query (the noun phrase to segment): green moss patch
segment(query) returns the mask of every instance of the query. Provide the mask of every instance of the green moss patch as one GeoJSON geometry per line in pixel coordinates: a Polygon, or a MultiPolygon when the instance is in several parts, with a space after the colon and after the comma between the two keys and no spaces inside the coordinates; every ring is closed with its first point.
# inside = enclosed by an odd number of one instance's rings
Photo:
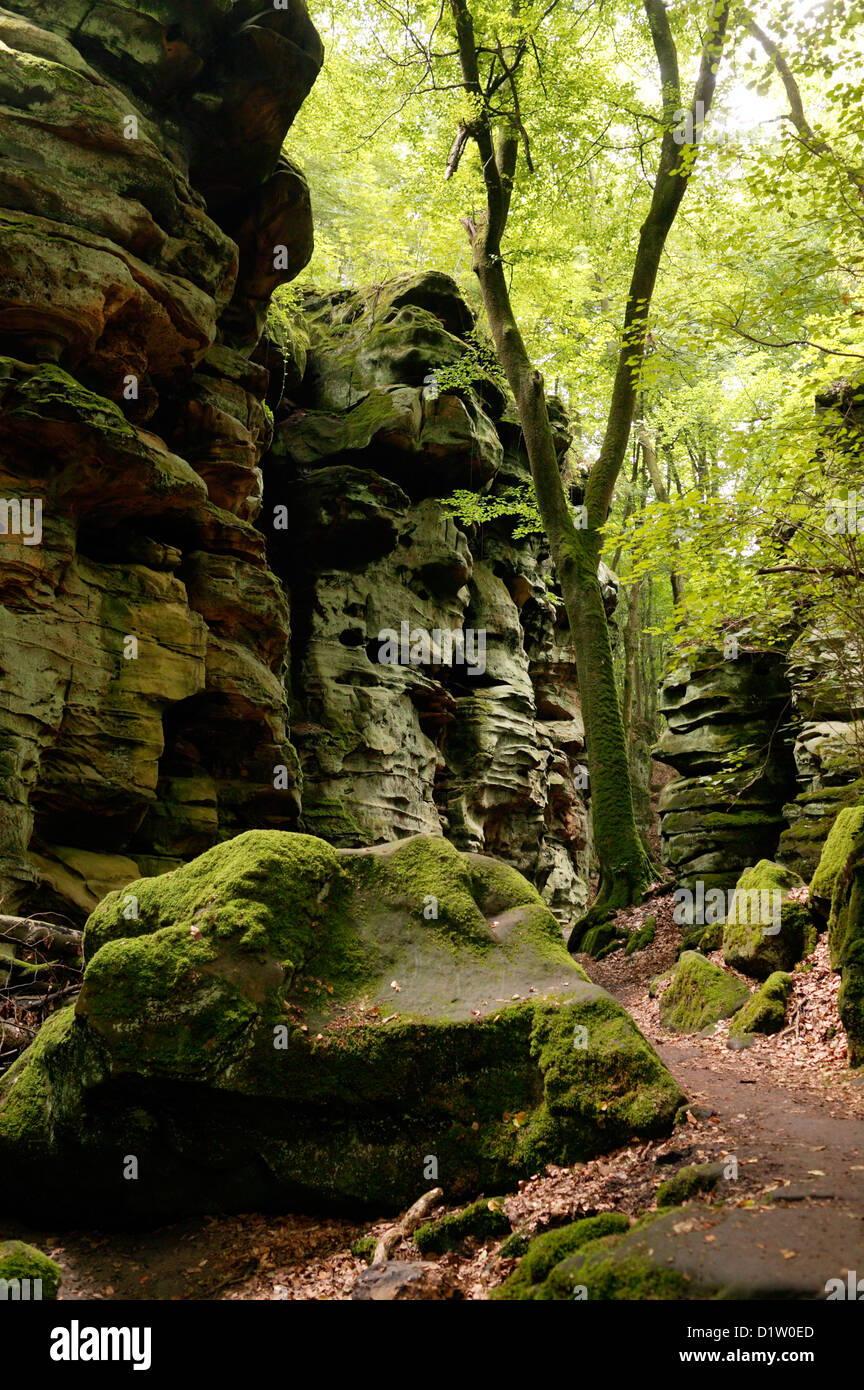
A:
{"type": "Polygon", "coordinates": [[[350,1253],[357,1258],[365,1260],[367,1264],[371,1264],[372,1260],[377,1244],[377,1239],[372,1235],[365,1235],[354,1242],[350,1248],[350,1253]]]}
{"type": "Polygon", "coordinates": [[[496,1240],[510,1233],[511,1224],[504,1212],[502,1198],[482,1198],[458,1212],[450,1213],[437,1221],[424,1224],[414,1233],[413,1242],[424,1257],[460,1249],[468,1237],[496,1240]]]}
{"type": "Polygon", "coordinates": [[[6,1298],[29,1296],[30,1301],[35,1299],[37,1291],[41,1300],[56,1300],[62,1278],[60,1267],[54,1261],[34,1247],[17,1240],[10,1240],[0,1243],[0,1286],[7,1287],[6,1298]]]}
{"type": "Polygon", "coordinates": [[[547,1232],[535,1238],[522,1258],[518,1267],[507,1280],[490,1294],[490,1299],[504,1301],[520,1301],[537,1297],[551,1271],[569,1255],[598,1238],[629,1229],[629,1218],[621,1213],[604,1213],[598,1216],[583,1219],[567,1226],[547,1232]]]}

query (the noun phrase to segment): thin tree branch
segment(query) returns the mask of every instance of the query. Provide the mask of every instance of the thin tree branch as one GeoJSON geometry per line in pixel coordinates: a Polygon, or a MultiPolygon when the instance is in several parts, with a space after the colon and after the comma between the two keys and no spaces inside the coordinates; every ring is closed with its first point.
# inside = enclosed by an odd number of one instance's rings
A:
{"type": "Polygon", "coordinates": [[[790,118],[799,134],[801,141],[811,153],[831,157],[857,190],[858,196],[864,198],[864,172],[840,159],[828,141],[813,129],[807,120],[799,86],[777,43],[752,20],[747,27],[750,34],[755,37],[768,55],[782,80],[790,107],[790,118]]]}

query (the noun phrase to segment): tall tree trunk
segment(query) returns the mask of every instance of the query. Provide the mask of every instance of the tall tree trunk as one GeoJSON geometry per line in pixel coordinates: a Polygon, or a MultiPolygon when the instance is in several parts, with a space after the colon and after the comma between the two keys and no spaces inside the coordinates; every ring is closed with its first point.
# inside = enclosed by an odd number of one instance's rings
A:
{"type": "MultiPolygon", "coordinates": [[[[486,225],[473,231],[473,268],[477,273],[496,350],[516,400],[539,507],[552,554],[570,628],[580,688],[590,782],[593,837],[600,878],[593,916],[636,902],[656,873],[639,838],[634,812],[626,741],[616,685],[609,626],[598,576],[601,545],[600,532],[576,527],[562,487],[552,430],[549,423],[542,376],[531,365],[512,307],[500,256],[489,251],[486,225]]],[[[499,145],[498,156],[502,169],[508,168],[508,153],[499,145]]]]}
{"type": "MultiPolygon", "coordinates": [[[[637,901],[655,871],[637,833],[624,728],[615,680],[609,629],[598,577],[602,534],[628,443],[645,346],[647,314],[665,241],[686,188],[696,152],[693,144],[679,145],[673,133],[681,104],[677,54],[663,0],[644,0],[663,85],[664,137],[650,209],[641,230],[629,292],[607,426],[599,458],[590,471],[585,500],[587,527],[577,528],[564,491],[546,405],[543,378],[530,361],[512,306],[500,248],[508,216],[520,139],[527,140],[516,100],[515,72],[528,40],[522,42],[506,71],[514,97],[514,115],[502,122],[497,144],[480,75],[470,0],[450,0],[464,87],[476,114],[467,132],[478,146],[487,202],[485,216],[463,219],[496,350],[516,401],[541,517],[556,568],[573,641],[581,694],[590,780],[592,821],[601,880],[594,906],[570,939],[575,950],[586,922],[637,901]]],[[[729,0],[712,5],[692,109],[695,114],[710,107],[728,16],[729,0]]],[[[448,177],[459,162],[451,154],[448,177]]]]}

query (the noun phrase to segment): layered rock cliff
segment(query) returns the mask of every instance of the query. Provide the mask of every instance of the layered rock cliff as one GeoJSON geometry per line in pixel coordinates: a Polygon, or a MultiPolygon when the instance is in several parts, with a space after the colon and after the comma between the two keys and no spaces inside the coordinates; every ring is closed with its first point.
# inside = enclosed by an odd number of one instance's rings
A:
{"type": "Polygon", "coordinates": [[[282,139],[321,65],[322,47],[301,0],[261,12],[250,0],[19,3],[0,8],[0,531],[0,893],[5,911],[60,910],[79,923],[108,889],[172,867],[246,828],[308,829],[341,847],[392,840],[419,830],[448,836],[461,849],[497,853],[529,876],[562,918],[584,905],[589,839],[578,692],[565,629],[549,596],[551,566],[537,538],[514,542],[504,521],[467,535],[440,501],[457,487],[508,489],[528,478],[515,420],[492,381],[435,392],[434,372],[462,360],[474,315],[444,276],[404,280],[369,292],[306,298],[266,319],[273,289],[296,276],[312,254],[311,200],[302,174],[281,155],[282,139]],[[485,657],[471,667],[435,643],[420,662],[381,663],[379,632],[484,633],[485,657]]]}
{"type": "Polygon", "coordinates": [[[668,673],[661,687],[660,709],[667,723],[653,754],[680,774],[663,788],[659,802],[662,855],[681,885],[732,888],[742,869],[762,858],[772,858],[785,824],[781,810],[795,789],[791,731],[792,703],[784,652],[749,649],[743,642],[727,655],[716,649],[695,654],[668,673]]]}
{"type": "Polygon", "coordinates": [[[731,887],[741,869],[763,858],[775,858],[809,881],[817,866],[826,838],[840,809],[859,803],[862,791],[861,682],[856,685],[848,638],[810,621],[787,650],[753,651],[743,647],[731,660],[718,650],[703,651],[669,672],[662,683],[660,707],[668,722],[653,754],[681,774],[665,786],[659,800],[661,840],[664,858],[681,884],[731,887]]]}
{"type": "Polygon", "coordinates": [[[864,785],[864,748],[862,744],[864,704],[864,686],[857,643],[844,634],[814,623],[801,634],[790,650],[788,668],[797,720],[794,748],[798,790],[782,810],[786,824],[778,847],[778,857],[809,879],[817,867],[824,842],[840,809],[860,802],[864,785]]]}
{"type": "Polygon", "coordinates": [[[0,489],[4,505],[0,679],[0,888],[7,906],[59,906],[80,914],[143,862],[152,867],[249,825],[293,825],[298,808],[295,759],[288,744],[281,672],[289,632],[286,604],[253,523],[260,506],[259,458],[270,437],[262,402],[268,375],[251,360],[273,288],[305,266],[312,248],[311,208],[303,176],[280,155],[285,132],[320,68],[323,48],[301,0],[261,14],[249,0],[100,5],[27,1],[0,9],[2,158],[0,168],[0,489]],[[271,769],[278,762],[292,770],[289,794],[274,794],[271,769]],[[20,524],[15,503],[41,511],[40,536],[20,524]]]}
{"type": "MultiPolygon", "coordinates": [[[[585,903],[588,833],[585,798],[584,739],[573,656],[565,624],[550,595],[553,577],[545,546],[536,535],[513,541],[513,521],[490,522],[466,535],[441,500],[457,489],[485,488],[494,496],[526,485],[530,476],[518,426],[499,388],[484,376],[458,390],[436,391],[436,374],[466,359],[473,315],[446,275],[400,278],[372,291],[306,298],[299,324],[309,334],[303,374],[295,367],[278,408],[273,447],[264,464],[264,516],[274,523],[269,554],[292,605],[291,683],[294,737],[303,769],[302,827],[347,848],[421,832],[446,834],[460,850],[492,852],[537,882],[551,906],[568,918],[585,903]],[[408,650],[411,635],[431,634],[429,649],[408,650]],[[465,649],[451,650],[451,634],[465,633],[465,649]]],[[[561,453],[570,441],[560,415],[561,453]]],[[[609,575],[606,592],[613,606],[616,586],[609,575]]]]}

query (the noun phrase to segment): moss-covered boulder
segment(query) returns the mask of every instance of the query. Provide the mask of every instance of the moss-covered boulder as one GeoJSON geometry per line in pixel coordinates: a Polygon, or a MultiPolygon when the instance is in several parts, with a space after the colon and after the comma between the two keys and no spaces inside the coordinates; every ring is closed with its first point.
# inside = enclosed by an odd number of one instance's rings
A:
{"type": "Polygon", "coordinates": [[[790,974],[778,971],[771,974],[735,1016],[730,1027],[730,1037],[756,1033],[767,1034],[779,1032],[785,1024],[787,1004],[794,980],[790,974]]]}
{"type": "Polygon", "coordinates": [[[694,1203],[645,1214],[630,1226],[619,1214],[597,1217],[535,1239],[514,1274],[490,1296],[495,1299],[550,1301],[789,1300],[825,1298],[824,1252],[790,1261],[779,1258],[779,1250],[790,1243],[789,1214],[776,1209],[710,1206],[694,1203]],[[620,1223],[589,1232],[591,1221],[620,1223]]]}
{"type": "Polygon", "coordinates": [[[665,1028],[682,1033],[696,1033],[734,1014],[745,1002],[749,993],[746,984],[697,952],[687,950],[680,957],[669,985],[662,997],[660,1005],[660,1020],[665,1028]]]}
{"type": "Polygon", "coordinates": [[[380,1211],[409,1205],[434,1180],[453,1202],[503,1190],[548,1162],[567,1163],[670,1128],[682,1097],[672,1078],[625,1012],[569,957],[556,921],[537,893],[517,872],[487,856],[461,854],[442,838],[420,836],[368,850],[337,850],[312,836],[254,830],[215,847],[188,865],[109,895],[87,922],[85,983],[76,1005],[55,1013],[0,1087],[0,1170],[18,1205],[27,1192],[41,1217],[155,1220],[180,1213],[315,1204],[380,1211]]]}
{"type": "Polygon", "coordinates": [[[18,1240],[0,1241],[0,1297],[15,1300],[56,1300],[61,1282],[60,1265],[34,1247],[18,1240]]]}
{"type": "Polygon", "coordinates": [[[707,1290],[693,1289],[688,1279],[677,1270],[665,1268],[653,1260],[653,1242],[647,1235],[662,1218],[653,1213],[631,1226],[628,1217],[620,1213],[606,1213],[545,1234],[533,1241],[516,1270],[490,1297],[502,1301],[570,1301],[574,1299],[666,1300],[709,1296],[707,1290]]]}
{"type": "Polygon", "coordinates": [[[743,873],[738,880],[723,933],[723,955],[725,963],[754,978],[763,980],[776,971],[790,970],[805,954],[805,947],[810,944],[809,933],[811,917],[806,901],[806,886],[797,873],[785,866],[763,859],[743,873]]]}

